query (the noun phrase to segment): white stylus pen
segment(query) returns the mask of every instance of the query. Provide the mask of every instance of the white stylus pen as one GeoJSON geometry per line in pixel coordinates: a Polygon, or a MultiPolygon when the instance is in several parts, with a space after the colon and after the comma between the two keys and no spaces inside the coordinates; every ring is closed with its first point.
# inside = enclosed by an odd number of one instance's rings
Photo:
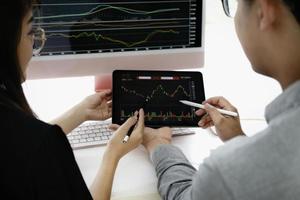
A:
{"type": "MultiPolygon", "coordinates": [[[[186,105],[189,105],[190,106],[199,108],[204,109],[204,105],[196,103],[189,101],[184,100],[180,100],[180,102],[186,105]]],[[[223,114],[235,117],[236,117],[239,115],[235,112],[229,111],[221,109],[219,109],[217,108],[218,111],[223,114]]]]}

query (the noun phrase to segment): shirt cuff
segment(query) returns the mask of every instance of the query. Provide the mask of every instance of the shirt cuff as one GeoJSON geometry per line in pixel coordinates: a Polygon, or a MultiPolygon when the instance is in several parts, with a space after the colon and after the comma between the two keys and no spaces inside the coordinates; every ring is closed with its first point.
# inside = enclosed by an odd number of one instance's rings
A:
{"type": "Polygon", "coordinates": [[[162,144],[160,145],[159,145],[151,152],[150,157],[151,160],[155,166],[162,160],[169,159],[181,160],[181,159],[187,162],[189,162],[188,161],[182,151],[177,147],[173,145],[169,144],[162,144]]]}

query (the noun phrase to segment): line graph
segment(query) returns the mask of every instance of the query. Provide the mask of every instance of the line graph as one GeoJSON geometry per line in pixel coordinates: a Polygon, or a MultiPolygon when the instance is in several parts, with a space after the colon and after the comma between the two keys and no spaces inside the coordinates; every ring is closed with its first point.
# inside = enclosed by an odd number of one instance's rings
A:
{"type": "Polygon", "coordinates": [[[147,23],[139,24],[141,23],[135,24],[129,24],[131,23],[125,24],[105,24],[102,22],[99,23],[95,22],[87,22],[75,24],[71,23],[72,24],[48,24],[43,26],[44,28],[59,27],[71,27],[69,26],[76,27],[92,26],[95,27],[123,27],[127,28],[132,27],[140,27],[162,25],[168,25],[179,24],[179,22],[174,22],[170,21],[172,22],[157,22],[147,23]]]}
{"type": "Polygon", "coordinates": [[[151,50],[162,49],[201,47],[201,31],[198,27],[202,26],[202,14],[197,10],[202,10],[202,0],[143,0],[139,1],[133,0],[126,0],[118,1],[104,0],[100,2],[96,0],[83,1],[81,0],[74,2],[74,0],[40,0],[40,4],[35,5],[40,8],[34,14],[34,26],[38,26],[42,28],[46,31],[47,41],[41,55],[64,54],[69,54],[101,52],[139,51],[151,48],[151,50]]]}
{"type": "Polygon", "coordinates": [[[117,10],[131,14],[145,15],[159,13],[175,11],[179,11],[179,9],[178,8],[162,9],[150,11],[146,11],[130,9],[123,7],[119,7],[108,5],[100,5],[95,8],[94,8],[87,12],[79,14],[74,14],[60,15],[46,16],[36,17],[36,19],[53,19],[57,18],[74,17],[79,17],[92,15],[109,9],[113,9],[117,10]],[[100,7],[104,7],[105,8],[103,8],[100,7]]]}
{"type": "Polygon", "coordinates": [[[179,34],[179,32],[178,31],[170,30],[156,30],[148,34],[146,38],[140,41],[131,43],[120,40],[105,36],[101,34],[98,34],[94,32],[89,33],[85,32],[80,33],[76,35],[69,35],[61,33],[55,33],[47,35],[47,37],[61,36],[62,37],[69,38],[73,38],[77,39],[83,37],[91,37],[95,39],[97,41],[101,39],[113,42],[114,43],[118,43],[123,45],[126,47],[133,47],[143,43],[147,42],[150,38],[159,33],[168,33],[179,34]]]}
{"type": "Polygon", "coordinates": [[[168,97],[173,98],[181,91],[185,96],[186,98],[190,98],[191,96],[191,94],[187,92],[185,88],[181,85],[178,85],[176,89],[172,92],[171,93],[167,92],[163,85],[159,84],[149,95],[145,95],[137,92],[138,91],[127,89],[126,87],[122,86],[121,87],[122,90],[126,93],[134,95],[140,97],[144,99],[144,101],[149,102],[153,99],[155,95],[160,95],[158,94],[164,95],[168,97]]]}
{"type": "Polygon", "coordinates": [[[142,107],[145,112],[145,119],[149,124],[159,121],[163,121],[167,123],[171,121],[181,122],[192,121],[196,118],[193,108],[185,106],[178,101],[184,99],[192,101],[196,99],[195,92],[195,84],[191,77],[166,77],[152,76],[145,79],[138,77],[144,75],[133,75],[135,74],[127,75],[126,74],[121,79],[119,97],[121,99],[120,103],[120,114],[121,120],[125,120],[132,115],[134,111],[142,107]]]}
{"type": "MultiPolygon", "coordinates": [[[[189,120],[195,117],[196,117],[193,111],[192,113],[189,112],[179,112],[178,114],[173,112],[169,112],[159,111],[157,112],[146,112],[145,115],[145,120],[148,121],[168,121],[172,120],[177,121],[189,120]]],[[[133,116],[134,113],[133,112],[129,113],[125,113],[127,112],[123,110],[121,110],[121,119],[127,119],[132,116],[133,116]]]]}

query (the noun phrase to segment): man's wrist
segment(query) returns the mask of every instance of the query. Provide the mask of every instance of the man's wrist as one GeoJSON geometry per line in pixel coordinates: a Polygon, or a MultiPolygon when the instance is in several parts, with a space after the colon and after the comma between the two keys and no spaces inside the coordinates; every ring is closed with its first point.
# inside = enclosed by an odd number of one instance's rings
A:
{"type": "Polygon", "coordinates": [[[146,148],[149,154],[150,154],[160,145],[166,144],[170,144],[171,142],[168,140],[160,138],[161,139],[156,139],[152,141],[149,142],[146,146],[146,148]]]}

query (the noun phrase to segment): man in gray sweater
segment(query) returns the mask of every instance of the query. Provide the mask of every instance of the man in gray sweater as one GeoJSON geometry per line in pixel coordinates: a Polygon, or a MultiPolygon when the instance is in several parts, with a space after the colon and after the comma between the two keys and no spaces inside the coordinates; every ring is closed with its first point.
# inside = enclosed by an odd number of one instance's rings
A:
{"type": "MultiPolygon", "coordinates": [[[[213,151],[197,170],[193,168],[184,155],[178,148],[171,145],[171,132],[169,128],[154,129],[146,128],[143,143],[148,151],[157,173],[159,192],[163,199],[206,200],[254,200],[258,199],[279,200],[287,200],[300,199],[300,54],[300,0],[232,0],[238,2],[238,8],[235,17],[235,23],[238,36],[245,51],[255,71],[259,73],[277,79],[284,92],[272,102],[266,109],[265,115],[268,125],[266,129],[252,137],[245,136],[241,128],[239,118],[227,117],[223,116],[211,105],[231,111],[238,111],[227,100],[221,97],[214,97],[205,101],[205,109],[196,111],[198,116],[208,113],[199,123],[200,127],[205,128],[215,126],[217,133],[222,140],[226,142],[223,146],[213,151]]],[[[233,1],[223,0],[226,15],[235,15],[226,5],[233,1]]]]}

